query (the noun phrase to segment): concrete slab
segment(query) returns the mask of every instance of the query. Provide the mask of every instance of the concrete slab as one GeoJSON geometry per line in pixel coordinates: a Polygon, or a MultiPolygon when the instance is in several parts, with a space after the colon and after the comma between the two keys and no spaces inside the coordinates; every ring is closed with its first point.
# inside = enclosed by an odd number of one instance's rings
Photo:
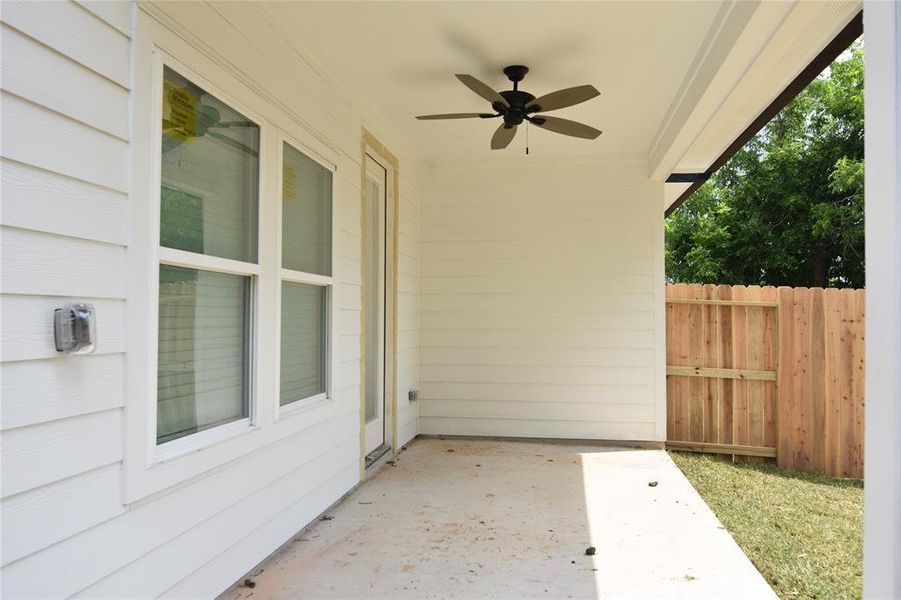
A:
{"type": "Polygon", "coordinates": [[[328,515],[334,518],[316,523],[263,565],[254,589],[242,587],[230,592],[231,599],[320,598],[777,598],[771,589],[664,451],[489,440],[420,439],[400,455],[396,465],[381,470],[328,515]],[[585,554],[589,545],[597,548],[593,557],[585,554]]]}

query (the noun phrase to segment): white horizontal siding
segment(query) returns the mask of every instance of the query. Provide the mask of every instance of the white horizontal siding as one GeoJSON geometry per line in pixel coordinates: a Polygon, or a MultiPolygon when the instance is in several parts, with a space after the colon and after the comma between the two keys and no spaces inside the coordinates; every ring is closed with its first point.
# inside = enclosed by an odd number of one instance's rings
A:
{"type": "Polygon", "coordinates": [[[655,424],[646,422],[620,423],[604,421],[576,421],[535,419],[531,420],[507,416],[500,418],[438,418],[421,416],[419,424],[420,433],[430,435],[456,435],[541,438],[587,440],[611,440],[640,441],[653,440],[655,436],[655,424]]]}
{"type": "MultiPolygon", "coordinates": [[[[125,347],[124,288],[128,179],[129,37],[73,2],[36,3],[4,2],[2,18],[2,131],[0,260],[2,333],[0,340],[0,391],[4,404],[0,418],[2,457],[3,596],[26,596],[29,592],[11,593],[16,583],[9,570],[59,543],[123,513],[121,467],[123,445],[122,416],[126,379],[123,356],[125,347]],[[98,311],[98,340],[95,355],[62,357],[53,344],[53,310],[72,300],[92,302],[98,311]]],[[[40,580],[45,570],[35,570],[22,580],[23,586],[40,580]]]]}
{"type": "MultiPolygon", "coordinates": [[[[301,122],[338,155],[334,184],[336,231],[336,414],[309,428],[299,416],[289,415],[272,426],[292,434],[195,479],[130,505],[123,504],[122,428],[129,383],[125,366],[129,327],[124,321],[130,219],[129,101],[130,71],[133,6],[127,2],[4,3],[2,14],[2,196],[0,243],[2,274],[0,365],[2,471],[3,597],[210,597],[218,594],[354,485],[359,479],[360,304],[360,235],[359,144],[363,117],[334,82],[308,63],[287,40],[294,35],[266,11],[249,4],[163,3],[157,13],[164,23],[192,38],[192,46],[223,60],[221,70],[202,74],[214,80],[226,72],[237,77],[274,107],[262,117],[291,134],[301,122]],[[92,302],[98,311],[98,346],[93,355],[62,357],[52,345],[52,310],[72,300],[92,302]]],[[[419,187],[413,168],[402,175],[399,226],[398,440],[403,444],[418,433],[418,407],[407,402],[407,389],[419,387],[419,187]]]]}
{"type": "Polygon", "coordinates": [[[408,401],[408,391],[419,388],[421,379],[419,338],[420,320],[420,250],[420,199],[422,191],[416,183],[405,176],[402,170],[399,182],[397,260],[398,273],[397,324],[397,384],[396,388],[397,416],[397,442],[401,447],[418,434],[419,405],[408,401]]]}
{"type": "Polygon", "coordinates": [[[2,86],[6,91],[39,104],[49,109],[120,138],[125,139],[128,133],[128,90],[102,77],[78,63],[10,27],[4,25],[1,30],[0,53],[4,67],[2,74],[2,86]]]}
{"type": "Polygon", "coordinates": [[[7,225],[26,229],[124,245],[126,241],[127,196],[123,193],[13,161],[3,160],[0,164],[3,203],[0,207],[0,220],[7,225]]]}
{"type": "MultiPolygon", "coordinates": [[[[557,402],[530,402],[517,401],[516,420],[561,421],[599,422],[608,423],[638,423],[654,421],[654,404],[604,403],[569,403],[565,397],[560,397],[557,402]],[[560,404],[566,404],[562,410],[560,404]]],[[[510,403],[503,401],[487,401],[479,398],[478,400],[449,402],[445,400],[423,400],[420,407],[420,416],[424,418],[475,419],[506,419],[510,417],[510,403]]]]}
{"type": "MultiPolygon", "coordinates": [[[[280,512],[273,513],[272,518],[255,528],[244,538],[228,546],[215,558],[161,595],[162,598],[182,599],[187,598],[200,598],[209,595],[209,591],[218,589],[223,581],[237,573],[247,570],[248,560],[259,563],[269,555],[273,549],[286,541],[285,532],[297,532],[312,521],[318,514],[316,507],[327,507],[338,499],[359,480],[358,460],[337,472],[333,476],[280,512]]],[[[285,494],[282,498],[297,498],[297,496],[285,494]]]]}
{"type": "Polygon", "coordinates": [[[0,96],[3,112],[2,149],[2,157],[123,192],[128,191],[128,159],[127,142],[58,113],[52,112],[35,103],[5,92],[0,96]],[[29,143],[17,143],[27,139],[29,143]]]}
{"type": "Polygon", "coordinates": [[[566,331],[539,329],[500,329],[491,324],[486,324],[482,330],[423,330],[421,333],[423,348],[434,347],[469,347],[476,348],[493,347],[586,349],[603,348],[646,349],[653,348],[653,332],[649,331],[621,330],[605,331],[602,336],[592,331],[566,331]]]}
{"type": "Polygon", "coordinates": [[[78,0],[78,5],[87,10],[124,35],[130,38],[132,27],[131,20],[132,4],[121,0],[78,0]]]}
{"type": "Polygon", "coordinates": [[[10,294],[64,296],[75,296],[89,298],[124,298],[125,250],[121,246],[4,227],[0,231],[0,247],[2,266],[3,294],[10,294]]]}
{"type": "Polygon", "coordinates": [[[500,348],[456,347],[430,347],[422,349],[422,366],[474,365],[497,366],[554,367],[628,367],[638,364],[649,364],[653,359],[653,351],[647,348],[635,349],[539,348],[506,347],[500,348]]]}
{"type": "Polygon", "coordinates": [[[0,492],[4,498],[67,478],[121,460],[122,454],[122,427],[121,410],[115,409],[3,432],[0,441],[3,456],[2,485],[0,492]]]}
{"type": "Polygon", "coordinates": [[[422,402],[420,406],[420,429],[423,433],[638,440],[655,438],[659,423],[658,404],[659,354],[654,351],[660,281],[655,256],[661,223],[654,188],[639,164],[437,170],[426,184],[421,211],[422,246],[420,300],[422,402]]]}
{"type": "Polygon", "coordinates": [[[111,464],[5,499],[1,502],[3,535],[2,556],[3,564],[8,564],[105,521],[125,511],[121,499],[121,477],[119,464],[111,464]]]}
{"type": "MultiPolygon", "coordinates": [[[[121,598],[124,590],[137,589],[145,597],[157,597],[173,585],[172,579],[158,574],[178,572],[189,573],[199,569],[253,533],[245,527],[222,526],[227,523],[253,523],[256,529],[295,504],[301,504],[306,510],[306,519],[293,523],[293,528],[277,532],[267,552],[251,557],[260,560],[306,524],[323,509],[335,501],[357,481],[358,473],[351,480],[348,471],[358,467],[358,457],[353,428],[347,426],[352,419],[343,419],[344,433],[336,445],[336,440],[319,439],[319,446],[307,448],[307,457],[314,456],[315,460],[284,461],[293,466],[303,464],[242,498],[212,518],[204,520],[117,571],[98,583],[82,591],[78,596],[86,598],[121,598]],[[307,496],[319,496],[320,487],[325,487],[327,493],[313,504],[307,496]],[[339,490],[328,483],[337,478],[346,486],[339,490]]],[[[221,572],[220,577],[240,578],[240,572],[221,572]]]]}
{"type": "Polygon", "coordinates": [[[4,2],[2,18],[3,22],[124,88],[129,88],[129,37],[122,32],[110,26],[80,5],[70,1],[47,3],[20,1],[4,2]]]}
{"type": "Polygon", "coordinates": [[[470,364],[466,365],[423,365],[421,369],[423,383],[442,382],[483,383],[519,383],[543,385],[565,384],[624,385],[646,385],[654,375],[652,366],[545,366],[523,365],[487,365],[470,364]]]}
{"type": "Polygon", "coordinates": [[[653,385],[625,386],[607,383],[601,384],[547,383],[515,383],[429,382],[427,388],[428,396],[426,400],[506,402],[512,407],[521,402],[544,402],[554,404],[600,403],[605,404],[626,403],[649,404],[654,403],[655,391],[653,385]]]}
{"type": "Polygon", "coordinates": [[[98,355],[6,362],[0,365],[0,392],[3,398],[3,409],[0,421],[3,430],[38,424],[121,407],[124,402],[125,380],[123,355],[119,354],[98,355]]]}
{"type": "Polygon", "coordinates": [[[89,302],[94,306],[97,319],[97,343],[94,355],[124,352],[125,346],[124,301],[119,299],[95,298],[87,295],[64,297],[49,295],[0,295],[0,319],[4,333],[0,342],[0,359],[4,362],[56,358],[58,362],[78,366],[83,357],[61,358],[55,347],[53,317],[54,310],[73,300],[89,302]]]}
{"type": "MultiPolygon", "coordinates": [[[[6,566],[4,570],[4,596],[19,598],[42,598],[70,596],[93,585],[99,590],[106,587],[101,580],[128,566],[142,578],[150,576],[157,578],[157,585],[173,585],[190,574],[191,570],[177,564],[169,571],[145,571],[139,561],[154,550],[163,548],[167,543],[201,525],[248,533],[272,516],[260,513],[245,521],[236,521],[229,518],[228,509],[326,453],[359,419],[354,413],[346,413],[303,436],[298,436],[256,452],[226,469],[221,469],[179,490],[133,507],[119,516],[89,529],[78,536],[72,537],[6,566]],[[34,578],[33,573],[47,572],[56,569],[54,578],[34,578]]],[[[126,582],[116,591],[119,596],[148,596],[126,582]]],[[[211,560],[228,547],[219,547],[214,553],[198,554],[194,560],[211,560]]],[[[201,596],[216,595],[232,582],[220,580],[216,590],[209,590],[201,596]]],[[[283,541],[295,532],[285,531],[283,541]]],[[[308,480],[307,484],[314,488],[318,482],[308,480]]],[[[255,563],[250,561],[244,568],[248,569],[255,563]]]]}

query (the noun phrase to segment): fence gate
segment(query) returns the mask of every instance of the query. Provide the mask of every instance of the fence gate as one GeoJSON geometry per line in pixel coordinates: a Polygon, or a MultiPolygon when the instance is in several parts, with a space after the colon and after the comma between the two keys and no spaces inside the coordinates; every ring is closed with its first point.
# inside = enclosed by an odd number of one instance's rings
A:
{"type": "Polygon", "coordinates": [[[865,290],[684,284],[666,285],[667,325],[667,447],[745,457],[776,457],[780,466],[847,477],[863,477],[863,457],[865,290]]]}
{"type": "Polygon", "coordinates": [[[776,457],[777,433],[777,385],[779,307],[776,288],[677,284],[667,287],[667,446],[672,448],[743,456],[776,457]]]}

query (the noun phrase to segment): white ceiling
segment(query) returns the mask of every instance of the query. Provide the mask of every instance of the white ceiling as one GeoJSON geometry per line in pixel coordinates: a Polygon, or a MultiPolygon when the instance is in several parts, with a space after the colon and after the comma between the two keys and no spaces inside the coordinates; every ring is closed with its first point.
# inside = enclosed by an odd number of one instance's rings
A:
{"type": "Polygon", "coordinates": [[[717,1],[635,2],[299,2],[281,4],[285,24],[298,30],[327,69],[338,78],[345,89],[412,145],[431,163],[524,153],[525,137],[522,127],[508,150],[491,152],[488,142],[498,121],[465,120],[420,122],[413,119],[416,114],[486,111],[488,104],[456,80],[454,73],[470,73],[499,90],[512,88],[500,70],[508,64],[526,64],[531,71],[520,87],[538,96],[561,88],[590,83],[599,89],[602,95],[582,105],[554,112],[555,116],[581,121],[605,131],[595,142],[567,137],[529,127],[530,153],[536,156],[613,155],[646,158],[662,124],[723,4],[717,1]]]}

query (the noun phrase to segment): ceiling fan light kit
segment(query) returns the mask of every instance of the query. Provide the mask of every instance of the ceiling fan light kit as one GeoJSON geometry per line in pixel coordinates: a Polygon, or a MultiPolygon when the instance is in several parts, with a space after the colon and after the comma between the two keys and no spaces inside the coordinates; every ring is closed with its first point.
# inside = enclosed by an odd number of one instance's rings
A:
{"type": "Polygon", "coordinates": [[[591,85],[582,85],[553,92],[536,98],[533,94],[519,89],[519,84],[530,70],[524,65],[512,65],[503,69],[504,73],[513,84],[512,90],[498,92],[471,75],[465,74],[456,74],[457,78],[479,96],[491,103],[492,113],[454,113],[416,116],[421,120],[434,120],[472,118],[490,119],[495,118],[502,118],[503,122],[497,129],[491,139],[491,150],[507,148],[515,136],[517,127],[525,121],[543,129],[564,135],[586,139],[596,139],[602,132],[590,126],[566,119],[538,114],[572,106],[589,100],[599,95],[598,90],[591,85]]]}

